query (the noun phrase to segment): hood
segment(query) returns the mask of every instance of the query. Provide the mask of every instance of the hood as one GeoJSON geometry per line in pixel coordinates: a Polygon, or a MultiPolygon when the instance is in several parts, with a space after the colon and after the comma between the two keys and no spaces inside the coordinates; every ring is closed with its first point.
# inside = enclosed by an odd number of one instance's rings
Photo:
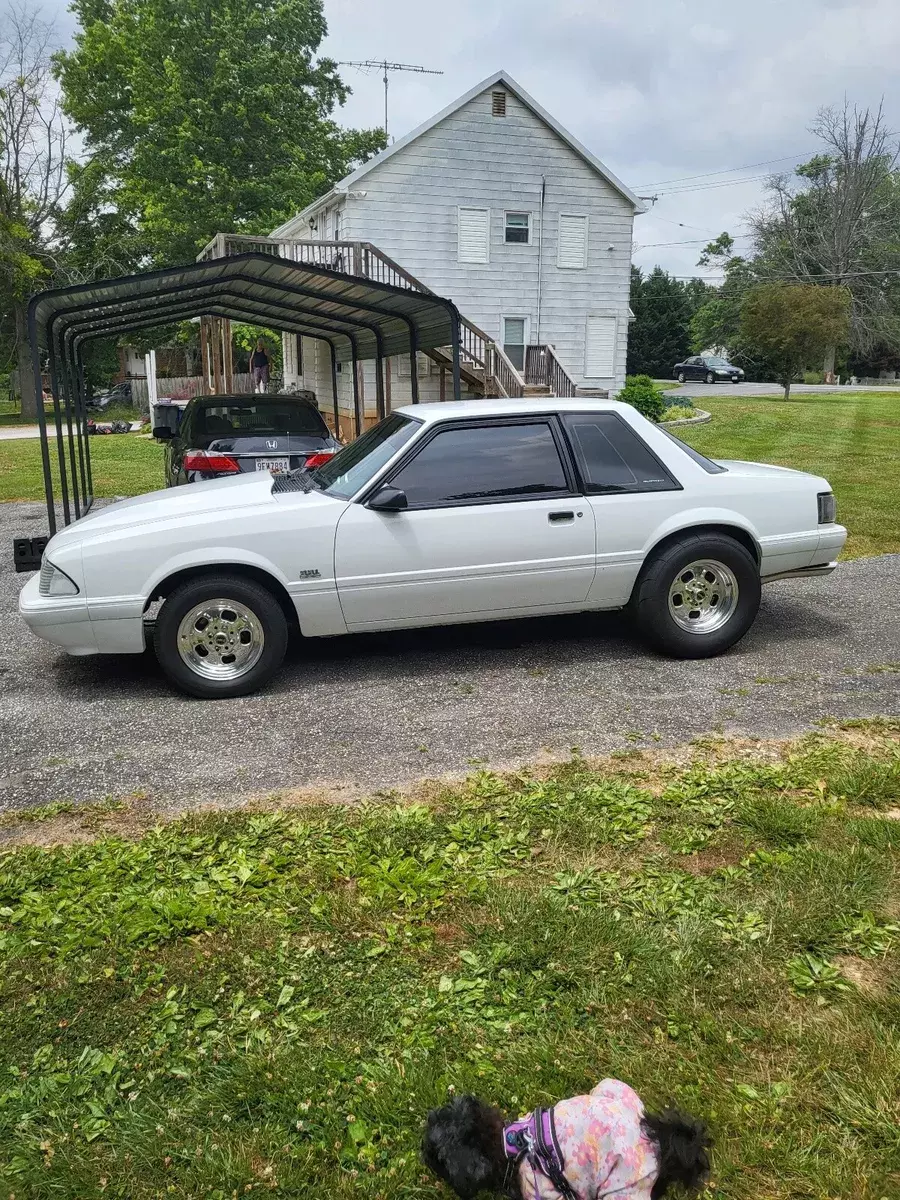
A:
{"type": "Polygon", "coordinates": [[[102,537],[104,533],[115,529],[213,512],[220,512],[272,503],[272,476],[267,472],[254,472],[147,493],[97,509],[60,531],[52,540],[56,546],[82,541],[88,537],[102,537]]]}

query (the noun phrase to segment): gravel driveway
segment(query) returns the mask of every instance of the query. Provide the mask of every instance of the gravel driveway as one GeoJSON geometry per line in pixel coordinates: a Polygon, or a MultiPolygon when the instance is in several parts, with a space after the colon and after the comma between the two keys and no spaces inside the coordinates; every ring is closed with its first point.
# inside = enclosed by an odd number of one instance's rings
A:
{"type": "Polygon", "coordinates": [[[825,717],[865,716],[900,712],[900,555],[844,563],[831,578],[770,584],[756,626],[735,650],[716,660],[686,662],[662,660],[632,641],[622,615],[566,617],[298,643],[274,685],[260,696],[206,704],[175,695],[165,686],[151,655],[72,659],[30,636],[16,614],[16,597],[22,581],[11,569],[11,535],[45,528],[40,505],[0,504],[0,812],[65,799],[89,801],[141,791],[160,809],[322,785],[352,793],[400,786],[416,778],[466,771],[479,759],[499,766],[578,747],[588,754],[636,745],[677,744],[711,731],[767,737],[791,736],[825,717]]]}

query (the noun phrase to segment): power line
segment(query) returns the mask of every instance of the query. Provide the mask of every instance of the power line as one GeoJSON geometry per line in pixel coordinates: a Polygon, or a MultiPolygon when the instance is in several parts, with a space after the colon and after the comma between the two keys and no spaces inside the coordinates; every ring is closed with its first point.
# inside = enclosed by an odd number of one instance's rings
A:
{"type": "Polygon", "coordinates": [[[721,175],[728,174],[790,160],[795,160],[806,156],[803,154],[795,154],[771,160],[767,160],[734,168],[726,169],[685,177],[679,177],[646,185],[640,185],[641,189],[648,189],[667,186],[673,183],[679,183],[721,175]]]}
{"type": "MultiPolygon", "coordinates": [[[[636,243],[639,250],[654,248],[675,246],[704,244],[708,239],[691,239],[680,241],[675,241],[664,243],[653,243],[645,244],[638,241],[636,243]]],[[[746,235],[735,235],[733,240],[745,240],[753,236],[746,233],[746,235]]]]}

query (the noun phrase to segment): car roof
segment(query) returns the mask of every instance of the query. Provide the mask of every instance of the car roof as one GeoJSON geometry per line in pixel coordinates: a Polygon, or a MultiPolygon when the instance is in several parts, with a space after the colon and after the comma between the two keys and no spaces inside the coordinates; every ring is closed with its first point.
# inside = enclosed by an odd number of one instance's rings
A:
{"type": "Polygon", "coordinates": [[[601,398],[532,397],[523,399],[511,399],[507,398],[443,402],[404,406],[393,410],[415,419],[431,422],[476,417],[535,415],[558,412],[587,412],[608,411],[635,414],[632,406],[618,401],[601,398]]]}
{"type": "Polygon", "coordinates": [[[231,404],[246,402],[254,403],[289,400],[302,404],[309,405],[314,402],[310,399],[310,393],[304,394],[300,393],[251,393],[229,394],[201,395],[193,397],[192,402],[198,405],[220,405],[224,402],[231,404]]]}

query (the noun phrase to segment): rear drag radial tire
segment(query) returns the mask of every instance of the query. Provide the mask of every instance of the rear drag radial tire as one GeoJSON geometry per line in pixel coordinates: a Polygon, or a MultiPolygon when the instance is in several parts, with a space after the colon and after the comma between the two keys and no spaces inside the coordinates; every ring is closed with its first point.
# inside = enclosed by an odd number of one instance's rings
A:
{"type": "Polygon", "coordinates": [[[756,560],[744,546],[725,534],[708,533],[685,536],[650,557],[636,583],[628,608],[638,633],[645,642],[663,654],[682,659],[712,657],[724,652],[737,643],[748,631],[756,618],[761,598],[761,581],[756,560]],[[716,560],[731,570],[738,582],[738,599],[734,611],[724,625],[708,633],[694,633],[681,628],[669,612],[669,590],[681,571],[697,560],[716,560]]]}
{"type": "Polygon", "coordinates": [[[252,580],[223,574],[219,576],[206,575],[182,584],[164,602],[157,617],[154,636],[154,649],[161,669],[171,683],[180,690],[201,699],[223,699],[246,695],[260,690],[282,666],[288,642],[288,625],[280,605],[270,591],[252,580]],[[217,598],[225,598],[242,604],[252,611],[263,628],[264,644],[260,658],[246,673],[233,680],[220,681],[207,679],[196,673],[184,662],[178,650],[178,632],[181,621],[195,606],[217,598]]]}

